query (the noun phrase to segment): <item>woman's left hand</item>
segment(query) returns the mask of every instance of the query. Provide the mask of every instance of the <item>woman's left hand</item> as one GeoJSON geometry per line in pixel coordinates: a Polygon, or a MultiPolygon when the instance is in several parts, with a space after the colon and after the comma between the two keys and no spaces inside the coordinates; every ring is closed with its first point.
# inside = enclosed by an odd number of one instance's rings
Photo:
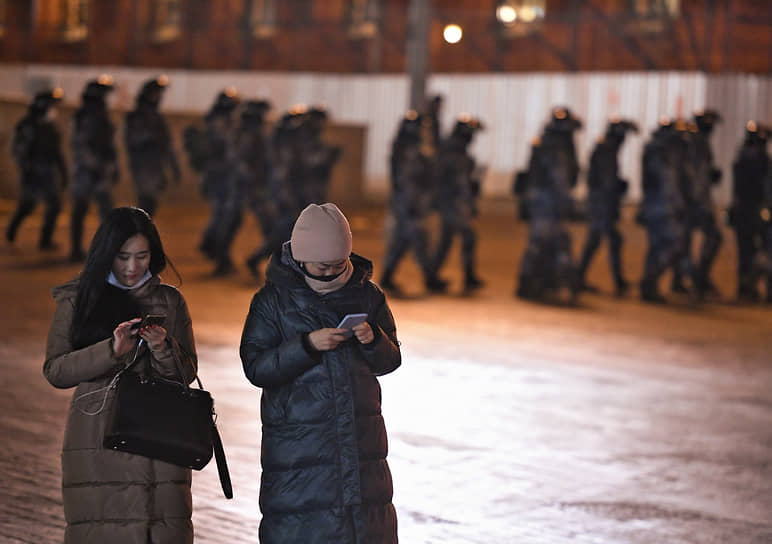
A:
{"type": "Polygon", "coordinates": [[[153,325],[139,330],[139,336],[146,341],[151,351],[157,351],[162,347],[167,335],[167,331],[162,327],[158,325],[153,325]]]}
{"type": "Polygon", "coordinates": [[[352,328],[352,330],[358,341],[363,344],[370,344],[374,340],[375,336],[373,331],[371,327],[367,321],[364,322],[352,328]]]}

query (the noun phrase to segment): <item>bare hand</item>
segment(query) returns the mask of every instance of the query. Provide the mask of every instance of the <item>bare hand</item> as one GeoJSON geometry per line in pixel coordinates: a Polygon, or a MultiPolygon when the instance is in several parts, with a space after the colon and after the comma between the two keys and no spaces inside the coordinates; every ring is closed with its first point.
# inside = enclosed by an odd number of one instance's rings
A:
{"type": "Polygon", "coordinates": [[[151,351],[157,351],[162,347],[167,335],[167,331],[162,327],[158,325],[152,325],[139,330],[139,336],[146,341],[151,351]]]}
{"type": "Polygon", "coordinates": [[[113,353],[115,357],[121,357],[130,351],[136,344],[137,339],[136,338],[138,331],[131,329],[132,325],[141,321],[141,318],[136,318],[131,320],[120,323],[113,332],[113,353]]]}
{"type": "Polygon", "coordinates": [[[352,328],[353,332],[357,339],[361,344],[369,344],[375,339],[375,335],[369,323],[366,321],[352,328]]]}
{"type": "Polygon", "coordinates": [[[322,328],[309,333],[308,339],[314,349],[318,351],[328,351],[337,348],[339,344],[347,339],[347,329],[331,328],[322,328]]]}

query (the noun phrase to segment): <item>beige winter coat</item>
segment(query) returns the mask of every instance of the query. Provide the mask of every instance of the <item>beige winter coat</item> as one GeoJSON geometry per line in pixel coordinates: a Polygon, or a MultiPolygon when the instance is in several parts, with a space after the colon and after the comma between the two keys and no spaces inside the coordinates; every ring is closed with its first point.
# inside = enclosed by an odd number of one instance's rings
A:
{"type": "MultiPolygon", "coordinates": [[[[97,412],[105,398],[104,391],[80,398],[84,394],[105,388],[121,366],[132,358],[134,351],[119,360],[112,355],[112,338],[78,350],[73,350],[70,333],[77,289],[77,279],[52,290],[57,307],[48,337],[44,375],[57,388],[76,387],[68,413],[62,455],[62,481],[64,512],[67,525],[64,540],[66,544],[185,544],[193,542],[191,483],[191,470],[147,458],[103,448],[102,443],[106,419],[109,413],[114,391],[107,395],[105,407],[97,416],[86,415],[82,411],[97,412]]],[[[197,364],[191,321],[184,299],[175,288],[161,283],[158,277],[153,277],[145,285],[131,292],[145,313],[168,314],[164,325],[172,346],[151,354],[144,345],[140,349],[137,370],[150,358],[153,371],[177,380],[178,372],[170,349],[176,350],[191,382],[197,364]]]]}

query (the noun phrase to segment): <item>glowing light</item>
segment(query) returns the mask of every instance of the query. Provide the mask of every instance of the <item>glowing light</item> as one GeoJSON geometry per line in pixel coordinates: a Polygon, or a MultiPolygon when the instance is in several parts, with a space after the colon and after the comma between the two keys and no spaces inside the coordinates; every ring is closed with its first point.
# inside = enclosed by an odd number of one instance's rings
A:
{"type": "Polygon", "coordinates": [[[517,18],[517,13],[514,7],[508,4],[502,4],[497,7],[496,12],[496,16],[499,21],[504,24],[511,24],[515,22],[517,18]]]}
{"type": "Polygon", "coordinates": [[[755,132],[758,130],[757,123],[753,121],[748,121],[746,128],[749,132],[755,132]]]}
{"type": "Polygon", "coordinates": [[[167,86],[169,82],[169,79],[167,75],[163,74],[157,78],[157,84],[162,87],[167,86]]]}
{"type": "Polygon", "coordinates": [[[61,88],[57,87],[52,90],[52,97],[57,100],[62,98],[63,96],[63,91],[61,88]]]}
{"type": "Polygon", "coordinates": [[[520,10],[520,17],[525,23],[529,23],[534,21],[537,17],[537,13],[535,8],[531,6],[523,6],[520,10]]]}
{"type": "Polygon", "coordinates": [[[103,74],[98,77],[98,83],[102,85],[108,86],[112,86],[114,82],[114,80],[112,76],[108,74],[103,74]]]}
{"type": "Polygon", "coordinates": [[[449,24],[445,26],[443,32],[443,36],[446,42],[453,44],[458,43],[462,39],[463,33],[462,29],[459,25],[453,24],[449,24]]]}

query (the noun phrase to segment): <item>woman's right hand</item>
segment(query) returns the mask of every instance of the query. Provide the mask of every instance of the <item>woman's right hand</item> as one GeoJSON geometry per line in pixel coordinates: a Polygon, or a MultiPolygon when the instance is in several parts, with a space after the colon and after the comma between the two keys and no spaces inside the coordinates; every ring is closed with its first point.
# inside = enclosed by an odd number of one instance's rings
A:
{"type": "Polygon", "coordinates": [[[339,344],[348,338],[348,329],[330,328],[322,328],[309,333],[308,338],[313,348],[318,351],[328,351],[337,348],[339,344]]]}
{"type": "Polygon", "coordinates": [[[130,351],[136,344],[137,340],[138,329],[131,330],[132,325],[141,322],[142,318],[137,318],[120,323],[113,332],[113,353],[116,358],[124,355],[130,351]]]}

